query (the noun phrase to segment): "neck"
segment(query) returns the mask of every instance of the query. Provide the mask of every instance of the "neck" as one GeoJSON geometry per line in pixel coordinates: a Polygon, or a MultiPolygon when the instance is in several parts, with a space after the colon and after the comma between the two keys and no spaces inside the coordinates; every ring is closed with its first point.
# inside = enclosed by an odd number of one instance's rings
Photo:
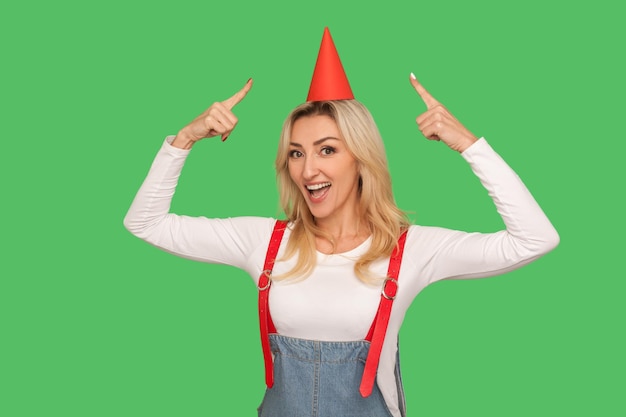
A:
{"type": "Polygon", "coordinates": [[[351,219],[341,222],[335,222],[327,220],[321,221],[316,221],[317,226],[326,235],[316,237],[316,244],[317,248],[320,252],[328,254],[345,252],[354,249],[365,241],[372,232],[366,226],[364,221],[351,219]]]}
{"type": "Polygon", "coordinates": [[[342,238],[358,236],[365,232],[369,236],[369,232],[365,230],[365,221],[353,218],[345,219],[316,219],[315,222],[317,227],[326,234],[335,238],[342,238]]]}

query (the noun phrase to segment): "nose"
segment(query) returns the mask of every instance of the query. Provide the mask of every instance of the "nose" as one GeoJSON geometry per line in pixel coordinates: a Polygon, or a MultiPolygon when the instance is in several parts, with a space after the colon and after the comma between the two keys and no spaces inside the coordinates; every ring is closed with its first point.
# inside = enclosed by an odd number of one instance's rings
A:
{"type": "Polygon", "coordinates": [[[317,161],[315,156],[310,156],[306,155],[304,159],[303,176],[305,180],[311,180],[319,173],[319,169],[317,161]]]}

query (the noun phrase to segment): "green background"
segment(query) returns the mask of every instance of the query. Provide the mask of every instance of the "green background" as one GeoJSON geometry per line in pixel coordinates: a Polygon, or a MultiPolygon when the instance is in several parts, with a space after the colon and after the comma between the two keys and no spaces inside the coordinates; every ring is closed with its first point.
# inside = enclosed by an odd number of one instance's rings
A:
{"type": "Polygon", "coordinates": [[[244,215],[280,216],[272,166],[280,127],[288,111],[305,99],[324,26],[329,26],[357,98],[370,108],[385,139],[397,202],[420,224],[493,232],[503,226],[491,202],[460,156],[420,136],[413,119],[426,109],[408,83],[410,71],[475,134],[484,135],[525,181],[562,236],[558,249],[527,267],[498,278],[434,284],[419,295],[407,315],[401,335],[403,372],[410,416],[625,416],[624,270],[624,204],[624,44],[623,13],[608,1],[440,2],[248,2],[243,1],[113,2],[4,2],[0,9],[2,165],[2,242],[0,276],[0,416],[173,416],[254,415],[263,393],[263,366],[257,326],[255,287],[245,273],[230,267],[197,263],[167,255],[127,233],[121,222],[164,137],[174,133],[213,102],[229,97],[251,76],[255,87],[236,109],[240,122],[228,142],[206,141],[193,148],[172,207],[178,213],[216,217],[244,215]]]}

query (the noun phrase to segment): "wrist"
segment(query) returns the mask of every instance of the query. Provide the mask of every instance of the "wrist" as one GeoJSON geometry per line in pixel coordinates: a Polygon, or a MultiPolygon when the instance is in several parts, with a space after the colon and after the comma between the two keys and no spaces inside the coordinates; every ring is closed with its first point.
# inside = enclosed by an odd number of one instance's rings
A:
{"type": "Polygon", "coordinates": [[[171,145],[178,148],[187,150],[191,149],[197,140],[183,130],[179,131],[179,132],[171,143],[171,145]]]}
{"type": "Polygon", "coordinates": [[[471,146],[479,139],[473,135],[470,135],[465,138],[456,146],[454,150],[459,151],[457,152],[462,153],[471,146]]]}
{"type": "Polygon", "coordinates": [[[476,142],[478,141],[478,138],[474,137],[470,137],[472,138],[469,138],[460,145],[456,150],[460,153],[462,153],[470,147],[476,142]]]}

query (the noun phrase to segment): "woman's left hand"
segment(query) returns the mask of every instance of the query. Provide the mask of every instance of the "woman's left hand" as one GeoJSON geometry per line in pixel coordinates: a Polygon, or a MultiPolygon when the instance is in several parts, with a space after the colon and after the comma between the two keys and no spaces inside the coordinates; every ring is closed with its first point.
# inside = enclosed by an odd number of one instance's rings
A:
{"type": "Polygon", "coordinates": [[[426,105],[428,110],[416,118],[416,121],[420,130],[427,139],[441,141],[455,151],[462,152],[477,141],[477,137],[466,128],[440,103],[425,89],[415,77],[412,73],[409,80],[426,105]]]}

